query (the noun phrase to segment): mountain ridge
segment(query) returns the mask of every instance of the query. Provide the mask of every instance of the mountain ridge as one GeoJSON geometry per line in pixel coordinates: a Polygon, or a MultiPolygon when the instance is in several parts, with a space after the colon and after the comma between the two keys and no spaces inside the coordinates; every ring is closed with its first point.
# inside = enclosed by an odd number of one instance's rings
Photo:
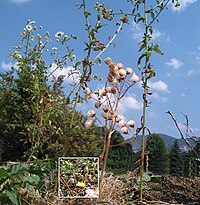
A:
{"type": "MultiPolygon", "coordinates": [[[[158,135],[163,139],[165,143],[168,148],[171,148],[175,141],[177,139],[178,141],[179,146],[182,152],[188,152],[190,148],[188,146],[185,141],[181,138],[177,138],[171,136],[166,134],[156,133],[158,135]]],[[[134,142],[130,143],[134,152],[138,152],[140,150],[142,142],[141,137],[143,136],[139,135],[138,135],[136,139],[136,142],[134,142]]],[[[190,144],[194,147],[195,147],[196,143],[192,140],[190,139],[188,140],[190,144]]],[[[129,139],[125,139],[127,140],[131,140],[133,138],[127,138],[129,139]]],[[[148,136],[145,136],[145,140],[146,138],[148,136]]]]}

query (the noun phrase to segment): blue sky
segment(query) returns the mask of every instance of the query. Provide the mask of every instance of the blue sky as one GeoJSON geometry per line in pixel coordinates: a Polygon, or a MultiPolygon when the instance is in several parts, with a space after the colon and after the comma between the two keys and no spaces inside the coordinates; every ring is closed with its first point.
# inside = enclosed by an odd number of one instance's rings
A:
{"type": "MultiPolygon", "coordinates": [[[[181,112],[188,115],[190,122],[190,126],[197,135],[200,136],[200,111],[199,107],[200,93],[200,85],[199,81],[200,73],[200,28],[199,24],[200,14],[200,0],[180,0],[181,7],[175,8],[169,5],[168,10],[164,11],[160,17],[160,22],[154,24],[154,34],[153,39],[154,43],[158,43],[165,55],[161,56],[155,54],[152,58],[152,63],[156,72],[156,77],[151,80],[149,84],[153,93],[150,99],[152,103],[148,109],[147,124],[151,132],[164,133],[176,137],[180,137],[178,132],[169,116],[165,112],[172,111],[181,127],[185,127],[181,124],[185,122],[181,112]]],[[[0,0],[0,19],[1,24],[0,41],[1,48],[0,57],[0,70],[3,72],[8,69],[13,64],[8,57],[8,52],[14,45],[18,45],[20,40],[20,33],[23,29],[28,19],[35,20],[37,26],[42,26],[44,32],[49,30],[51,39],[53,39],[52,47],[57,46],[55,39],[55,32],[62,31],[67,35],[73,34],[77,36],[79,40],[72,42],[71,46],[75,48],[76,55],[79,60],[83,60],[84,54],[83,49],[84,45],[83,43],[87,38],[87,34],[84,29],[84,21],[82,11],[77,9],[75,3],[78,1],[68,0],[0,0]]],[[[140,74],[137,69],[138,47],[138,43],[141,38],[143,31],[141,26],[135,26],[129,18],[129,24],[124,26],[123,29],[115,40],[116,48],[111,47],[103,54],[102,59],[110,56],[115,62],[122,62],[126,66],[132,67],[136,73],[140,74]]],[[[121,106],[121,111],[127,119],[134,119],[138,124],[142,113],[141,107],[142,99],[140,93],[140,87],[138,83],[124,99],[121,106]]],[[[131,12],[130,4],[126,4],[126,0],[111,1],[113,0],[107,0],[105,4],[117,10],[121,7],[124,11],[131,12]]],[[[113,35],[116,29],[115,24],[117,19],[99,33],[99,38],[106,43],[108,36],[113,35]]],[[[106,72],[106,67],[103,63],[102,66],[94,68],[93,72],[105,78],[106,72]]],[[[91,88],[95,90],[95,86],[101,86],[105,81],[91,83],[91,88]]],[[[95,1],[91,0],[87,0],[88,9],[92,9],[95,1]]],[[[79,108],[86,114],[88,105],[80,105],[79,108]]],[[[68,67],[62,71],[55,74],[67,73],[68,67]]],[[[65,50],[58,46],[60,52],[64,54],[65,50]]],[[[51,58],[46,57],[46,61],[51,64],[51,58]]]]}

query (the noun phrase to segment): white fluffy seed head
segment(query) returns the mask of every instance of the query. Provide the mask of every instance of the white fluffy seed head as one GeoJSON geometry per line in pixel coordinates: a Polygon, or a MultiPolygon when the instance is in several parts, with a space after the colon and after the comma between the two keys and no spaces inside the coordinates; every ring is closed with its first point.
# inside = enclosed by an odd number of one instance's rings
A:
{"type": "Polygon", "coordinates": [[[133,71],[133,69],[129,67],[126,68],[126,73],[129,74],[131,74],[133,71]]]}
{"type": "Polygon", "coordinates": [[[130,79],[130,81],[135,83],[139,81],[139,78],[134,72],[132,76],[130,79]]]}
{"type": "Polygon", "coordinates": [[[124,120],[120,120],[118,123],[119,127],[125,127],[126,126],[126,122],[124,120]]]}
{"type": "Polygon", "coordinates": [[[126,74],[126,70],[124,69],[120,69],[119,72],[120,77],[121,76],[125,76],[126,74]]]}
{"type": "Polygon", "coordinates": [[[117,67],[120,69],[124,68],[123,67],[123,63],[117,63],[117,67]]]}
{"type": "Polygon", "coordinates": [[[126,127],[122,127],[121,129],[121,133],[126,134],[128,134],[128,128],[126,127]]]}
{"type": "Polygon", "coordinates": [[[118,121],[123,120],[125,121],[125,119],[123,115],[119,114],[117,114],[116,117],[116,122],[120,122],[118,121]]]}
{"type": "Polygon", "coordinates": [[[135,121],[134,120],[130,120],[127,124],[129,127],[133,127],[133,129],[135,125],[135,121]]]}

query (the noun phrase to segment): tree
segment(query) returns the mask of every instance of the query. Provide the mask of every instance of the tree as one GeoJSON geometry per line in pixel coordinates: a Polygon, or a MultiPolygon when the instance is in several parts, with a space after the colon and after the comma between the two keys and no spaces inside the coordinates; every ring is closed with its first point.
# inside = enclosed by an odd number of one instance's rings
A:
{"type": "Polygon", "coordinates": [[[157,174],[166,174],[168,170],[168,162],[167,149],[164,140],[158,135],[154,133],[154,134],[151,135],[150,140],[149,140],[146,148],[149,152],[149,170],[157,174]]]}
{"type": "MultiPolygon", "coordinates": [[[[111,148],[109,151],[107,166],[107,171],[110,171],[114,173],[115,174],[125,174],[129,171],[133,171],[134,169],[134,154],[132,150],[132,146],[129,144],[123,144],[125,145],[111,147],[111,148]]],[[[124,138],[122,136],[119,132],[115,131],[112,136],[111,139],[111,146],[114,145],[124,142],[124,138]]]]}
{"type": "Polygon", "coordinates": [[[17,46],[16,51],[9,53],[12,59],[17,62],[18,69],[11,68],[11,71],[4,73],[0,73],[0,145],[1,151],[0,153],[1,161],[30,161],[33,157],[43,159],[46,157],[71,156],[88,156],[99,155],[97,147],[99,140],[96,134],[96,127],[85,129],[85,125],[86,119],[81,112],[74,111],[74,120],[70,128],[70,120],[72,116],[72,111],[62,86],[63,80],[63,76],[58,77],[50,85],[49,80],[48,68],[44,60],[45,46],[40,39],[45,38],[48,43],[48,33],[43,37],[38,34],[34,36],[35,30],[27,30],[26,28],[22,34],[22,40],[20,46],[17,46]],[[30,38],[39,40],[33,43],[30,38]]]}
{"type": "Polygon", "coordinates": [[[171,149],[169,159],[170,157],[170,174],[174,176],[182,176],[183,174],[183,165],[182,154],[180,148],[178,144],[178,140],[176,139],[171,149]]]}

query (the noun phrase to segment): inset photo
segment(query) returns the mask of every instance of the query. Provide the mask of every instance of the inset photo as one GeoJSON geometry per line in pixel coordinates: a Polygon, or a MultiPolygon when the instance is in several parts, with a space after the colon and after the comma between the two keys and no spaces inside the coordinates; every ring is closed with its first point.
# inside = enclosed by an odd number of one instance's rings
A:
{"type": "Polygon", "coordinates": [[[58,197],[61,198],[98,198],[99,194],[99,161],[98,157],[60,157],[58,160],[58,197]]]}

